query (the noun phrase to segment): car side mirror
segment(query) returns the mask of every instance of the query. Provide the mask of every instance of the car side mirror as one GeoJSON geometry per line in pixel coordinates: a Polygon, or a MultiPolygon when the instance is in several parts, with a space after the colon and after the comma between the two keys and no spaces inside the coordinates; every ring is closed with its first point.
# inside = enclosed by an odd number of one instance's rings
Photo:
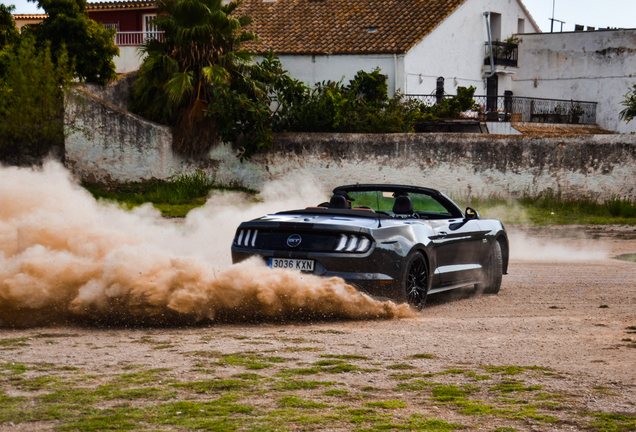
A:
{"type": "Polygon", "coordinates": [[[480,219],[480,216],[478,212],[472,208],[471,207],[467,207],[465,213],[465,219],[467,220],[476,219],[480,219]]]}

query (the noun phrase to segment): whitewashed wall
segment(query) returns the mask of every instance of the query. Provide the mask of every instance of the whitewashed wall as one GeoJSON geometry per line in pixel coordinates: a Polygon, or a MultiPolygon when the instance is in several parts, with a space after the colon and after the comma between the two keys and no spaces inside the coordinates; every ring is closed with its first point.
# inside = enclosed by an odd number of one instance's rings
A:
{"type": "Polygon", "coordinates": [[[381,68],[382,73],[388,76],[389,95],[393,95],[396,89],[404,89],[404,56],[395,55],[281,55],[279,57],[284,68],[289,71],[291,76],[311,86],[316,83],[328,80],[335,81],[344,80],[345,85],[361,70],[370,72],[377,67],[381,68]]]}
{"type": "Polygon", "coordinates": [[[623,133],[636,132],[636,121],[629,124],[619,121],[619,112],[624,108],[620,104],[630,87],[636,83],[636,30],[610,30],[604,31],[523,35],[519,50],[519,71],[512,82],[515,95],[561,99],[573,99],[598,102],[597,115],[598,124],[606,129],[623,133]]]}
{"type": "Polygon", "coordinates": [[[119,46],[120,53],[119,56],[115,56],[113,59],[116,67],[116,73],[120,74],[122,73],[126,73],[138,70],[145,56],[141,56],[139,52],[139,46],[119,46]]]}
{"type": "MultiPolygon", "coordinates": [[[[485,43],[488,39],[486,23],[483,13],[487,11],[501,14],[501,39],[503,40],[517,33],[518,18],[524,19],[526,32],[539,31],[539,28],[534,28],[530,18],[516,0],[469,0],[465,2],[433,31],[409,51],[405,57],[406,85],[404,91],[409,94],[430,94],[435,91],[437,78],[441,76],[445,78],[445,91],[454,95],[458,86],[468,87],[472,85],[477,88],[476,94],[486,94],[485,82],[483,78],[485,51],[485,43]]],[[[511,84],[510,78],[500,76],[499,85],[499,93],[510,90],[511,84]]]]}

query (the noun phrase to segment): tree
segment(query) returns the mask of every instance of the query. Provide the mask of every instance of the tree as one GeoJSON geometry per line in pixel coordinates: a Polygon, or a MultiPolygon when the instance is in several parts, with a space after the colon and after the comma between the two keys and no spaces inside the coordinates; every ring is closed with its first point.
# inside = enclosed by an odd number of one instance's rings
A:
{"type": "Polygon", "coordinates": [[[164,124],[173,125],[173,149],[178,153],[193,156],[202,154],[218,141],[218,118],[208,112],[207,107],[222,98],[241,102],[247,111],[251,110],[248,103],[254,94],[263,94],[265,90],[262,85],[251,79],[252,55],[249,51],[241,49],[241,43],[257,40],[257,36],[243,29],[252,21],[246,16],[236,17],[232,15],[240,3],[236,1],[224,5],[222,0],[158,0],[159,13],[154,23],[165,32],[162,41],[152,39],[147,41],[142,50],[147,56],[140,67],[134,89],[133,111],[147,118],[164,124]]]}
{"type": "Polygon", "coordinates": [[[625,96],[625,99],[620,104],[627,107],[619,113],[620,119],[625,121],[628,123],[636,117],[636,85],[634,85],[628,92],[625,96]]]}
{"type": "Polygon", "coordinates": [[[7,66],[9,51],[12,46],[19,41],[19,33],[12,15],[12,13],[15,8],[14,6],[5,6],[4,4],[0,4],[0,78],[5,74],[7,66]]]}
{"type": "Polygon", "coordinates": [[[58,60],[63,45],[74,66],[74,74],[78,80],[103,84],[116,78],[115,65],[112,58],[119,54],[119,49],[115,46],[114,37],[115,29],[107,29],[102,25],[90,19],[86,12],[86,0],[28,0],[37,3],[49,16],[39,25],[30,26],[27,31],[33,34],[42,48],[49,42],[53,59],[58,60]]]}
{"type": "Polygon", "coordinates": [[[0,157],[5,160],[15,160],[19,165],[26,155],[38,159],[47,155],[53,147],[63,145],[64,139],[63,121],[64,117],[63,96],[65,90],[72,80],[72,73],[64,47],[59,50],[56,64],[53,62],[49,46],[45,45],[43,49],[36,45],[34,38],[23,34],[19,41],[7,54],[5,58],[7,68],[4,76],[0,77],[0,157]]]}
{"type": "Polygon", "coordinates": [[[0,51],[4,49],[4,48],[17,42],[19,38],[19,32],[15,24],[12,13],[15,8],[13,5],[7,6],[3,4],[0,4],[0,51]]]}

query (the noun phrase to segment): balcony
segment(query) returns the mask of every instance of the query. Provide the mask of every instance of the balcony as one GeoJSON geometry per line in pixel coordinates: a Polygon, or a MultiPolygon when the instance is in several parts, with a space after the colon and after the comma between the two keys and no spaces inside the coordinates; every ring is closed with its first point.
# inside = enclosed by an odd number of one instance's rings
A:
{"type": "MultiPolygon", "coordinates": [[[[471,118],[482,121],[525,122],[561,124],[574,124],[595,125],[597,121],[597,102],[521,97],[509,95],[499,96],[475,95],[473,98],[479,110],[463,113],[465,118],[471,118]]],[[[413,99],[430,106],[440,102],[435,95],[412,95],[406,95],[406,98],[413,99]]],[[[453,96],[444,95],[445,99],[453,96]]]]}
{"type": "MultiPolygon", "coordinates": [[[[503,66],[518,67],[518,44],[494,41],[492,44],[492,49],[495,66],[503,66]]],[[[490,47],[488,41],[485,44],[485,56],[484,65],[490,66],[490,47]]]]}
{"type": "Polygon", "coordinates": [[[118,46],[139,46],[143,45],[146,40],[151,39],[155,39],[159,41],[163,41],[164,37],[164,31],[129,31],[121,32],[123,31],[118,31],[115,36],[115,44],[118,46]]]}

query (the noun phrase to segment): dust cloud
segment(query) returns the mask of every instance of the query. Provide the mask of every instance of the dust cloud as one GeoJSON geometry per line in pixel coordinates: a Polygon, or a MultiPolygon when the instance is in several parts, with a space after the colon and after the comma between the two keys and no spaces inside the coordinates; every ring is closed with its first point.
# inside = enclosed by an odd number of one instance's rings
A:
{"type": "Polygon", "coordinates": [[[413,312],[405,305],[378,301],[362,294],[339,278],[322,278],[290,271],[269,269],[259,258],[231,266],[229,251],[236,227],[241,222],[270,212],[316,204],[325,200],[325,195],[316,184],[304,177],[267,185],[262,192],[263,204],[249,204],[249,198],[240,194],[220,194],[211,198],[203,208],[195,210],[181,223],[165,220],[150,204],[126,212],[113,204],[98,201],[72,180],[70,174],[58,163],[50,162],[36,170],[0,166],[0,327],[49,325],[76,322],[105,325],[181,324],[223,319],[277,321],[291,319],[387,319],[412,316],[413,312]]]}
{"type": "Polygon", "coordinates": [[[587,239],[560,239],[535,237],[531,237],[522,232],[513,232],[509,234],[510,248],[510,259],[521,261],[571,261],[602,260],[609,258],[609,253],[599,241],[587,239]]]}

